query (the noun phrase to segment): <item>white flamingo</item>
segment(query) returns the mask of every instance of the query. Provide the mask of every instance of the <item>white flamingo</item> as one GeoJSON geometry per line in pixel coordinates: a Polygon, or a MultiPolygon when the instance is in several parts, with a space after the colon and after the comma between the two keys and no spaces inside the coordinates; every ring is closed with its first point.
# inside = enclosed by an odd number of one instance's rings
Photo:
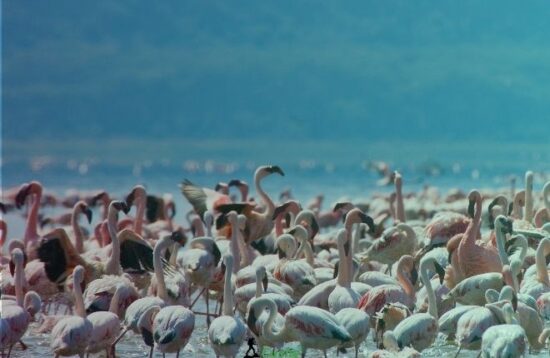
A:
{"type": "Polygon", "coordinates": [[[217,357],[223,356],[228,357],[235,357],[239,350],[245,338],[246,332],[246,327],[240,319],[233,316],[233,292],[231,279],[234,264],[232,255],[225,255],[224,258],[225,269],[224,296],[222,316],[216,318],[211,324],[208,330],[208,338],[217,357]]]}
{"type": "Polygon", "coordinates": [[[355,308],[343,308],[336,313],[335,316],[339,323],[345,328],[352,338],[350,342],[345,343],[340,346],[340,348],[347,348],[354,347],[355,351],[355,357],[358,358],[359,347],[366,339],[370,331],[370,317],[364,312],[355,308]]]}
{"type": "Polygon", "coordinates": [[[484,358],[498,358],[503,357],[516,358],[523,357],[526,351],[527,341],[525,331],[518,323],[513,316],[513,307],[508,303],[503,307],[506,323],[489,327],[482,335],[482,342],[480,356],[484,358]]]}
{"type": "Polygon", "coordinates": [[[340,259],[340,261],[337,279],[337,284],[333,291],[329,294],[328,301],[329,311],[334,314],[335,314],[344,308],[355,308],[361,297],[361,295],[351,287],[351,279],[349,271],[350,266],[348,262],[351,258],[350,255],[351,243],[347,241],[347,234],[346,229],[343,229],[338,232],[338,248],[340,259]]]}

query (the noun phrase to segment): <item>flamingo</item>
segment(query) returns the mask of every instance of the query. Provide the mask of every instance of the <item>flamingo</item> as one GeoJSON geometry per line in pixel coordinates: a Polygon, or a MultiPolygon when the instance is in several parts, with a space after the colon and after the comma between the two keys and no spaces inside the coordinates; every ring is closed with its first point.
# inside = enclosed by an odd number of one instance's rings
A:
{"type": "Polygon", "coordinates": [[[224,256],[225,271],[224,294],[222,316],[218,317],[212,321],[208,330],[208,338],[217,357],[223,356],[230,357],[235,357],[245,338],[246,331],[246,327],[241,320],[233,316],[233,292],[231,279],[233,271],[234,260],[232,254],[228,254],[224,256]]]}
{"type": "Polygon", "coordinates": [[[417,274],[414,265],[414,258],[409,255],[404,255],[399,261],[397,267],[397,278],[400,284],[398,285],[387,284],[374,287],[369,291],[363,295],[358,304],[358,308],[364,310],[369,316],[373,316],[377,312],[384,307],[385,303],[400,302],[409,308],[413,308],[415,299],[415,291],[413,286],[416,282],[417,274]],[[412,272],[412,278],[408,279],[405,275],[405,271],[412,272]]]}
{"type": "Polygon", "coordinates": [[[526,273],[525,278],[521,285],[520,292],[532,296],[536,301],[543,293],[550,292],[550,281],[548,271],[546,265],[546,257],[550,252],[550,238],[543,238],[540,242],[536,252],[536,275],[530,276],[526,273]]]}
{"type": "Polygon", "coordinates": [[[14,280],[16,297],[14,301],[8,300],[3,297],[0,303],[2,310],[1,318],[0,318],[2,329],[1,341],[2,345],[2,356],[6,347],[8,347],[8,357],[10,356],[13,346],[16,342],[21,342],[24,348],[26,347],[21,341],[22,336],[24,335],[35,313],[39,311],[41,303],[40,298],[34,291],[30,291],[23,295],[23,265],[24,257],[23,253],[19,248],[15,248],[11,253],[14,269],[14,280]]]}
{"type": "Polygon", "coordinates": [[[277,304],[279,313],[284,314],[296,303],[294,301],[290,296],[286,294],[285,290],[276,284],[269,284],[267,273],[265,267],[259,266],[255,268],[256,282],[247,284],[237,288],[234,295],[237,309],[243,316],[246,314],[248,305],[254,298],[258,298],[263,295],[272,298],[277,304]]]}
{"type": "Polygon", "coordinates": [[[435,308],[438,312],[428,312],[437,318],[453,307],[452,302],[446,302],[442,299],[444,295],[448,294],[449,290],[443,283],[445,271],[434,257],[424,256],[421,260],[419,266],[420,276],[425,284],[423,288],[417,293],[416,307],[417,312],[426,312],[430,307],[435,308]],[[437,273],[439,277],[434,279],[430,279],[429,272],[429,266],[431,265],[437,273]],[[435,302],[430,305],[430,300],[435,300],[435,302]],[[429,280],[431,284],[426,284],[429,280]]]}
{"type": "Polygon", "coordinates": [[[371,246],[366,251],[363,256],[363,261],[377,261],[381,263],[389,265],[388,269],[391,273],[391,265],[404,255],[412,255],[417,245],[416,234],[412,227],[404,223],[399,223],[394,227],[386,229],[381,237],[373,242],[371,246]]]}
{"type": "Polygon", "coordinates": [[[96,353],[105,350],[107,358],[114,357],[115,349],[114,342],[120,332],[120,323],[118,313],[119,300],[125,287],[119,284],[116,289],[110,304],[109,311],[95,312],[87,316],[88,321],[92,324],[92,330],[87,349],[86,348],[87,353],[96,353]]]}
{"type": "Polygon", "coordinates": [[[157,296],[169,305],[179,305],[190,306],[190,282],[189,278],[174,267],[168,266],[163,270],[161,253],[178,240],[178,232],[174,232],[169,235],[166,235],[159,239],[154,248],[153,253],[154,276],[149,287],[148,294],[153,296],[157,296]]]}
{"type": "Polygon", "coordinates": [[[228,184],[229,187],[234,186],[236,186],[239,190],[241,194],[241,202],[246,202],[249,200],[248,197],[249,188],[248,184],[244,181],[237,179],[232,179],[228,184]]]}
{"type": "Polygon", "coordinates": [[[142,337],[145,344],[150,347],[149,358],[153,358],[154,342],[155,344],[152,332],[153,332],[153,328],[154,320],[161,308],[160,306],[153,305],[147,307],[139,317],[135,324],[136,333],[141,333],[142,337]]]}
{"type": "Polygon", "coordinates": [[[268,298],[260,297],[251,305],[248,316],[248,326],[255,326],[256,317],[254,312],[262,312],[266,309],[269,314],[268,318],[262,327],[262,335],[271,341],[283,341],[287,342],[296,341],[300,342],[302,349],[302,356],[304,358],[308,349],[322,349],[326,358],[326,350],[332,347],[341,345],[351,341],[351,337],[344,327],[340,325],[336,317],[332,314],[322,309],[316,307],[302,306],[297,306],[288,311],[284,318],[284,324],[278,331],[274,332],[273,327],[277,312],[277,308],[275,302],[268,298]]]}
{"type": "Polygon", "coordinates": [[[361,295],[351,287],[351,279],[349,270],[350,266],[347,260],[351,260],[350,253],[351,247],[351,243],[347,241],[347,234],[346,229],[343,229],[338,232],[338,247],[340,262],[337,280],[337,284],[333,291],[329,294],[328,301],[329,311],[334,314],[338,313],[342,308],[355,308],[361,297],[361,295]]]}
{"type": "Polygon", "coordinates": [[[340,346],[341,349],[344,348],[354,347],[355,351],[355,357],[358,358],[359,347],[366,339],[370,330],[370,317],[364,312],[356,308],[343,308],[336,313],[335,316],[338,322],[344,327],[351,337],[351,341],[340,346]]]}
{"type": "Polygon", "coordinates": [[[128,205],[128,211],[135,202],[136,208],[136,213],[133,225],[133,229],[137,234],[141,236],[144,222],[144,218],[146,210],[147,194],[145,188],[141,185],[136,185],[132,190],[127,196],[125,200],[127,207],[128,205]]]}
{"type": "Polygon", "coordinates": [[[540,208],[536,213],[534,217],[534,223],[537,228],[542,228],[544,224],[550,222],[550,181],[544,185],[542,192],[544,207],[540,208]]]}
{"type": "Polygon", "coordinates": [[[383,336],[384,346],[398,351],[406,346],[411,346],[416,350],[420,352],[425,349],[431,346],[434,342],[438,332],[438,309],[435,294],[432,286],[432,282],[428,276],[427,264],[431,264],[436,266],[436,270],[440,271],[442,281],[442,268],[437,269],[437,262],[431,258],[421,261],[420,265],[421,277],[428,293],[428,313],[417,313],[406,318],[396,326],[393,330],[385,332],[383,336]]]}
{"type": "Polygon", "coordinates": [[[273,228],[273,219],[272,219],[275,208],[275,206],[272,200],[262,188],[260,184],[261,180],[267,176],[276,173],[284,177],[284,173],[280,167],[276,166],[260,166],[256,171],[254,175],[254,180],[256,191],[262,200],[262,204],[267,208],[264,212],[257,212],[252,205],[248,203],[219,205],[217,209],[225,213],[235,209],[240,214],[244,214],[247,219],[246,226],[244,230],[244,235],[246,243],[251,243],[269,234],[273,228]]]}
{"type": "Polygon", "coordinates": [[[156,348],[163,353],[172,353],[177,352],[176,357],[179,357],[179,353],[188,343],[195,326],[195,316],[192,311],[185,307],[180,305],[174,305],[172,306],[166,306],[159,310],[154,318],[153,325],[153,336],[156,348]]]}
{"type": "Polygon", "coordinates": [[[282,234],[277,240],[277,246],[279,250],[279,261],[275,269],[273,274],[275,278],[287,284],[292,287],[294,298],[300,297],[307,292],[317,284],[313,268],[305,262],[300,260],[288,259],[293,257],[296,251],[296,243],[292,235],[288,234],[282,234]]]}
{"type": "Polygon", "coordinates": [[[492,358],[503,357],[518,358],[523,356],[526,350],[527,345],[525,332],[523,329],[513,317],[513,311],[512,306],[508,303],[503,308],[507,324],[496,325],[488,328],[483,334],[481,338],[482,342],[480,355],[484,358],[492,358]]]}
{"type": "Polygon", "coordinates": [[[21,208],[25,203],[26,198],[30,196],[32,199],[32,203],[28,214],[23,241],[25,245],[25,252],[29,260],[33,260],[37,258],[37,250],[41,238],[37,231],[38,225],[38,212],[40,208],[40,202],[42,197],[43,189],[42,184],[36,181],[33,181],[29,183],[23,184],[16,195],[15,202],[17,208],[21,208]]]}
{"type": "Polygon", "coordinates": [[[84,282],[85,269],[79,265],[74,268],[73,275],[73,291],[75,303],[74,308],[76,315],[64,318],[55,325],[51,333],[51,342],[50,346],[54,353],[55,357],[64,356],[78,355],[83,358],[91,336],[93,327],[91,322],[87,319],[84,307],[81,284],[84,282]]]}

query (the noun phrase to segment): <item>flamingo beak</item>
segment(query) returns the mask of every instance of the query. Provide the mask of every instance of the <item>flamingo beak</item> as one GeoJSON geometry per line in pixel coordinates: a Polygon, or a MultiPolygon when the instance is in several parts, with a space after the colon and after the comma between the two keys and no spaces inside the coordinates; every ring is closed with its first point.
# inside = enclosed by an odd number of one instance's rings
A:
{"type": "Polygon", "coordinates": [[[310,239],[313,239],[319,231],[319,225],[316,219],[313,217],[311,224],[312,233],[310,239]]]}
{"type": "Polygon", "coordinates": [[[93,223],[92,222],[92,218],[93,214],[91,209],[87,206],[84,207],[83,211],[87,219],[89,224],[93,223]]]}
{"type": "Polygon", "coordinates": [[[338,276],[339,268],[339,263],[340,263],[338,260],[335,264],[334,269],[333,278],[336,278],[338,276]]]}
{"type": "Polygon", "coordinates": [[[436,271],[438,275],[440,280],[440,284],[443,284],[444,281],[445,271],[442,266],[439,263],[435,262],[434,261],[434,266],[436,271]]]}
{"type": "Polygon", "coordinates": [[[281,259],[286,258],[286,252],[285,254],[284,250],[278,249],[278,253],[279,259],[281,259]]]}
{"type": "Polygon", "coordinates": [[[472,218],[474,217],[475,211],[475,200],[469,200],[468,211],[468,215],[472,218]]]}
{"type": "Polygon", "coordinates": [[[411,271],[411,282],[414,286],[418,280],[418,272],[416,266],[413,266],[413,267],[411,271]]]}
{"type": "Polygon", "coordinates": [[[24,184],[20,189],[16,196],[15,201],[15,202],[17,209],[19,209],[24,206],[26,197],[30,194],[30,188],[31,188],[29,184],[24,184]]]}
{"type": "Polygon", "coordinates": [[[119,201],[115,201],[117,202],[113,203],[114,208],[119,211],[123,211],[127,215],[130,210],[130,205],[127,204],[127,202],[119,201]]]}
{"type": "Polygon", "coordinates": [[[182,232],[178,230],[171,233],[171,236],[170,236],[173,241],[181,245],[181,246],[185,246],[187,240],[186,236],[182,232]]]}
{"type": "Polygon", "coordinates": [[[264,288],[264,292],[267,292],[268,286],[268,281],[269,283],[268,279],[267,274],[264,274],[264,276],[262,280],[263,288],[264,288]]]}
{"type": "Polygon", "coordinates": [[[15,269],[15,264],[12,259],[11,261],[10,259],[9,264],[9,271],[13,278],[14,275],[15,269]]]}
{"type": "Polygon", "coordinates": [[[369,231],[367,231],[371,234],[374,234],[376,230],[376,225],[375,227],[374,220],[370,216],[363,213],[360,213],[360,217],[362,222],[366,224],[369,228],[369,231]]]}
{"type": "Polygon", "coordinates": [[[2,214],[6,214],[6,207],[4,203],[0,202],[0,211],[2,214]]]}
{"type": "Polygon", "coordinates": [[[256,328],[256,324],[257,318],[255,314],[255,311],[253,307],[250,307],[248,314],[247,323],[247,325],[251,331],[257,335],[258,335],[257,329],[256,328]]]}
{"type": "Polygon", "coordinates": [[[130,207],[132,206],[135,199],[135,189],[131,191],[125,199],[126,204],[129,208],[130,207]]]}
{"type": "Polygon", "coordinates": [[[282,169],[278,166],[271,166],[267,167],[267,170],[270,174],[277,173],[282,176],[286,176],[285,175],[282,169]]]}
{"type": "MultiPolygon", "coordinates": [[[[218,246],[215,242],[213,242],[212,247],[212,253],[214,257],[215,261],[215,266],[217,266],[221,259],[221,253],[218,246]]],[[[223,265],[223,262],[222,263],[223,265]]]]}

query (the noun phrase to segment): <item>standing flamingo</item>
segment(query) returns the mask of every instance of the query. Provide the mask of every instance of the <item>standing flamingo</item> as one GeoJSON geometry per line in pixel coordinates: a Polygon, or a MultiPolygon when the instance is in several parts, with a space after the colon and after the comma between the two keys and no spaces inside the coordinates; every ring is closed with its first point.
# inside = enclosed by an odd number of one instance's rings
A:
{"type": "Polygon", "coordinates": [[[344,308],[355,308],[361,297],[361,295],[351,287],[351,279],[349,270],[350,266],[347,260],[351,260],[350,253],[351,247],[351,243],[347,241],[347,233],[345,229],[343,229],[338,232],[338,248],[340,260],[336,286],[329,296],[328,301],[329,311],[334,314],[335,314],[344,308]]]}
{"type": "Polygon", "coordinates": [[[322,349],[326,358],[326,349],[346,343],[353,340],[345,328],[340,325],[336,317],[330,313],[317,307],[301,306],[294,307],[284,316],[285,320],[282,328],[274,332],[273,327],[277,312],[277,308],[275,302],[268,298],[261,297],[252,304],[249,311],[248,320],[248,326],[254,326],[256,319],[255,312],[259,312],[268,311],[269,317],[262,327],[262,334],[268,339],[272,341],[284,341],[289,342],[296,341],[300,342],[302,349],[302,358],[305,356],[308,349],[322,349]]]}
{"type": "Polygon", "coordinates": [[[25,203],[26,198],[30,196],[32,199],[30,210],[28,214],[23,241],[25,245],[25,252],[29,260],[33,260],[37,258],[37,249],[41,238],[37,231],[38,225],[38,212],[40,208],[40,202],[42,197],[43,187],[39,182],[34,181],[22,185],[17,194],[15,201],[17,208],[21,208],[25,203]]]}
{"type": "Polygon", "coordinates": [[[84,282],[84,276],[85,270],[81,265],[75,267],[73,274],[73,290],[75,303],[74,308],[76,315],[64,318],[55,325],[51,333],[52,340],[50,346],[54,353],[55,357],[77,355],[81,358],[83,358],[91,336],[93,327],[91,323],[86,317],[83,300],[81,284],[84,282]]]}
{"type": "Polygon", "coordinates": [[[120,323],[118,313],[119,300],[122,295],[122,291],[126,289],[124,286],[120,285],[116,289],[110,304],[109,311],[94,312],[86,317],[92,325],[92,330],[87,349],[87,353],[96,353],[105,350],[107,358],[115,356],[115,345],[113,344],[120,332],[120,323]]]}
{"type": "Polygon", "coordinates": [[[233,292],[231,279],[234,264],[232,255],[228,254],[224,256],[225,272],[223,307],[222,316],[216,318],[211,324],[208,330],[208,338],[217,357],[223,356],[228,357],[235,357],[239,350],[245,338],[246,328],[243,322],[239,319],[233,316],[233,292]]]}
{"type": "Polygon", "coordinates": [[[38,304],[35,308],[33,301],[38,295],[34,291],[30,291],[23,295],[23,282],[24,278],[23,267],[24,256],[22,251],[18,247],[11,252],[13,265],[15,270],[14,274],[15,294],[16,292],[15,301],[7,300],[3,298],[0,302],[0,306],[2,310],[0,319],[2,328],[1,342],[2,357],[5,348],[8,347],[8,352],[7,356],[9,357],[11,353],[14,344],[18,342],[25,346],[20,340],[25,333],[35,313],[40,310],[40,301],[38,296],[38,304]]]}
{"type": "Polygon", "coordinates": [[[366,339],[370,330],[370,317],[364,312],[356,308],[344,308],[338,311],[335,316],[338,321],[346,330],[352,338],[350,342],[345,343],[340,346],[340,349],[354,347],[355,351],[355,358],[358,358],[359,347],[366,339]]]}
{"type": "Polygon", "coordinates": [[[254,181],[257,194],[261,197],[262,203],[266,208],[264,212],[259,212],[254,209],[254,206],[248,203],[240,204],[230,204],[217,206],[219,210],[225,213],[235,209],[240,214],[244,214],[247,219],[246,226],[244,230],[244,237],[246,242],[250,243],[263,237],[269,234],[273,228],[273,215],[275,208],[275,206],[272,200],[262,188],[260,184],[261,180],[267,176],[276,173],[284,177],[284,173],[280,167],[276,166],[260,166],[256,171],[254,175],[254,181]]]}

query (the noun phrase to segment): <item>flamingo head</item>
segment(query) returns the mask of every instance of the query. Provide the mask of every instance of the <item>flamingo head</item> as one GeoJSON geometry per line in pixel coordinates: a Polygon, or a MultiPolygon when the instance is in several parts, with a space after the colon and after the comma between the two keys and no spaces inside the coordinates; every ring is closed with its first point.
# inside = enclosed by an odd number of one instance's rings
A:
{"type": "Polygon", "coordinates": [[[125,199],[125,201],[128,207],[131,207],[134,203],[136,199],[146,199],[146,192],[145,188],[141,185],[136,185],[132,190],[127,196],[125,199]]]}
{"type": "Polygon", "coordinates": [[[131,206],[126,203],[128,202],[120,201],[115,201],[111,202],[111,204],[114,209],[118,211],[122,211],[126,214],[128,214],[131,206]]]}
{"type": "Polygon", "coordinates": [[[96,206],[98,203],[99,202],[107,199],[108,201],[109,197],[106,191],[102,191],[92,197],[90,201],[89,205],[94,206],[96,206]]]}
{"type": "Polygon", "coordinates": [[[171,240],[178,244],[184,247],[187,241],[187,238],[183,231],[181,230],[175,230],[177,231],[173,231],[170,236],[171,240]]]}
{"type": "Polygon", "coordinates": [[[89,224],[91,224],[92,220],[92,211],[88,205],[83,201],[80,201],[74,206],[77,207],[77,211],[78,210],[85,215],[87,219],[89,224]]]}
{"type": "Polygon", "coordinates": [[[214,190],[217,192],[228,195],[229,190],[229,185],[226,183],[222,182],[218,182],[216,185],[214,190]]]}
{"type": "Polygon", "coordinates": [[[502,215],[500,215],[495,219],[494,226],[496,227],[498,226],[503,234],[512,234],[513,230],[513,221],[510,219],[502,215]]]}

